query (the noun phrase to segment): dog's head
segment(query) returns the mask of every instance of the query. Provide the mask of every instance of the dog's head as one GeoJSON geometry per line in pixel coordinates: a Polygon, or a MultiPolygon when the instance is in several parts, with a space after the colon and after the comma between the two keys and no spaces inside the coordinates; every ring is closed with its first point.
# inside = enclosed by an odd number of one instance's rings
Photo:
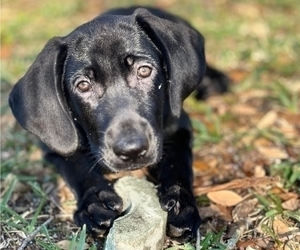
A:
{"type": "Polygon", "coordinates": [[[127,169],[131,169],[153,164],[160,159],[162,150],[163,124],[166,114],[171,113],[175,118],[180,116],[183,101],[194,89],[201,80],[205,70],[205,62],[202,36],[187,26],[156,17],[144,9],[138,9],[130,16],[105,15],[101,16],[81,26],[65,37],[56,37],[50,40],[38,56],[23,78],[18,81],[11,93],[9,100],[11,108],[21,126],[36,135],[53,150],[62,155],[67,156],[73,154],[87,138],[89,146],[98,161],[103,163],[113,170],[117,171],[127,169]]]}

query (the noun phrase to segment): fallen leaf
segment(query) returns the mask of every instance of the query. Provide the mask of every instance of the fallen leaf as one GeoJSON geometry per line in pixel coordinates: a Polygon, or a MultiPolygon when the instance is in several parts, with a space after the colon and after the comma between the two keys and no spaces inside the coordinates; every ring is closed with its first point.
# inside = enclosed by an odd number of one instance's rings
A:
{"type": "Polygon", "coordinates": [[[254,176],[257,177],[262,177],[266,176],[266,172],[264,168],[260,165],[256,165],[254,168],[254,176]]]}
{"type": "Polygon", "coordinates": [[[249,105],[243,104],[237,104],[239,105],[235,105],[231,108],[231,112],[236,115],[245,116],[249,116],[257,114],[257,110],[253,107],[249,105]]]}
{"type": "Polygon", "coordinates": [[[254,142],[253,145],[256,147],[269,147],[273,145],[273,142],[270,140],[265,138],[259,137],[261,138],[257,138],[254,142]]]}
{"type": "Polygon", "coordinates": [[[284,134],[285,137],[289,139],[298,138],[299,136],[299,134],[295,127],[295,126],[290,123],[285,119],[283,118],[279,118],[277,122],[279,131],[283,134],[284,134]]]}
{"type": "Polygon", "coordinates": [[[288,153],[291,158],[293,158],[298,159],[300,154],[300,147],[296,148],[298,147],[293,147],[292,145],[290,146],[286,146],[287,153],[288,153]]]}
{"type": "Polygon", "coordinates": [[[263,177],[259,178],[255,177],[248,177],[250,178],[236,179],[231,181],[227,183],[213,186],[205,187],[199,187],[194,189],[195,196],[196,195],[200,195],[205,194],[209,192],[213,192],[222,190],[233,189],[244,189],[252,187],[257,187],[263,185],[273,185],[279,181],[279,178],[275,177],[263,177]]]}
{"type": "Polygon", "coordinates": [[[249,71],[239,68],[235,68],[237,69],[233,69],[228,72],[228,75],[230,79],[234,82],[238,82],[237,83],[242,81],[249,76],[249,71]]]}
{"type": "Polygon", "coordinates": [[[290,199],[282,203],[282,207],[287,210],[294,211],[295,211],[299,209],[300,209],[300,200],[296,198],[291,198],[293,199],[290,199]]]}
{"type": "Polygon", "coordinates": [[[241,196],[234,192],[229,190],[223,190],[221,191],[211,192],[207,193],[207,195],[209,199],[217,204],[224,206],[234,206],[236,205],[244,199],[241,196]]]}
{"type": "Polygon", "coordinates": [[[227,207],[220,205],[211,203],[210,206],[202,207],[200,207],[198,208],[200,216],[202,220],[215,217],[216,218],[220,218],[226,221],[232,222],[232,217],[230,211],[227,207]]]}
{"type": "Polygon", "coordinates": [[[287,152],[283,149],[278,148],[274,147],[267,147],[259,146],[261,147],[257,147],[258,151],[265,157],[271,159],[287,159],[288,157],[288,156],[287,152]]]}
{"type": "MultiPolygon", "coordinates": [[[[231,211],[228,207],[230,206],[220,204],[216,204],[216,205],[218,208],[220,212],[219,217],[223,220],[228,222],[232,222],[233,220],[231,215],[231,211]]],[[[212,205],[214,205],[213,203],[212,205]]]]}
{"type": "MultiPolygon", "coordinates": [[[[284,112],[279,112],[279,116],[285,119],[290,124],[299,124],[300,116],[300,114],[295,114],[284,112]]],[[[294,89],[293,91],[295,91],[294,89]]],[[[299,85],[300,87],[300,84],[299,85]]]]}
{"type": "Polygon", "coordinates": [[[250,240],[238,241],[237,244],[238,249],[242,249],[253,250],[251,249],[255,250],[255,248],[251,248],[256,246],[255,241],[256,243],[256,239],[248,239],[250,240]]]}
{"type": "Polygon", "coordinates": [[[71,244],[71,241],[67,240],[62,240],[58,242],[57,241],[56,245],[63,250],[68,250],[71,244]]]}
{"type": "Polygon", "coordinates": [[[273,229],[276,234],[282,242],[291,239],[297,235],[300,235],[300,229],[295,227],[290,227],[280,216],[276,216],[273,221],[273,229]]]}
{"type": "Polygon", "coordinates": [[[196,160],[195,162],[194,160],[193,167],[194,169],[202,172],[211,169],[209,165],[205,162],[200,160],[196,160]]]}
{"type": "Polygon", "coordinates": [[[276,250],[280,250],[276,248],[275,249],[275,244],[273,239],[270,237],[264,237],[260,238],[257,238],[255,244],[255,248],[252,248],[256,250],[257,249],[261,249],[276,250]],[[259,247],[261,248],[258,248],[259,247]]]}
{"type": "Polygon", "coordinates": [[[284,201],[290,200],[291,199],[295,199],[299,198],[299,194],[291,192],[286,192],[288,193],[280,193],[279,195],[280,199],[282,199],[284,201]]]}
{"type": "Polygon", "coordinates": [[[252,99],[259,98],[264,98],[268,96],[269,95],[267,91],[262,89],[254,89],[250,90],[240,94],[239,96],[239,100],[245,103],[246,102],[252,99]]]}
{"type": "Polygon", "coordinates": [[[257,126],[258,129],[263,129],[267,128],[271,126],[275,123],[278,118],[278,116],[276,112],[274,111],[269,111],[268,113],[264,115],[258,123],[257,126]]]}

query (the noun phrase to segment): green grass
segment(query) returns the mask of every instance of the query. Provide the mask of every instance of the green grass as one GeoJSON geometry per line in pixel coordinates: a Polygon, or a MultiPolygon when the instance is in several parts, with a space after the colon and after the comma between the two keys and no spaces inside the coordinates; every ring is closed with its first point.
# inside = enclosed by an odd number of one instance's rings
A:
{"type": "MultiPolygon", "coordinates": [[[[240,169],[246,165],[245,158],[255,150],[255,140],[266,139],[268,143],[281,149],[290,148],[299,154],[299,143],[289,137],[275,126],[268,127],[261,130],[255,129],[255,123],[248,117],[231,113],[229,107],[239,104],[248,105],[258,110],[252,119],[258,119],[271,109],[293,118],[300,114],[299,86],[300,68],[300,17],[300,6],[297,0],[279,1],[260,0],[252,1],[222,1],[176,0],[156,2],[166,9],[184,17],[203,33],[206,39],[206,49],[207,61],[228,73],[235,80],[231,87],[231,93],[222,97],[225,113],[221,114],[208,104],[196,102],[191,98],[186,101],[187,109],[194,114],[193,119],[195,153],[196,157],[205,149],[213,149],[217,152],[220,143],[228,143],[228,148],[233,149],[231,162],[220,155],[213,155],[218,162],[213,179],[227,180],[232,173],[217,173],[218,167],[222,170],[224,166],[234,165],[239,174],[243,173],[240,169]],[[267,97],[246,102],[239,96],[254,89],[266,91],[267,97]],[[233,71],[237,69],[243,71],[246,76],[238,81],[233,71]],[[240,146],[241,140],[250,136],[252,141],[246,145],[240,146]],[[241,127],[246,127],[241,131],[237,130],[241,127]]],[[[1,203],[0,207],[1,217],[1,235],[6,240],[0,244],[8,248],[19,247],[25,239],[38,229],[38,233],[27,246],[43,249],[63,249],[57,245],[67,239],[68,249],[97,249],[103,243],[89,239],[84,227],[81,231],[71,222],[60,221],[59,217],[44,225],[51,215],[59,214],[59,209],[50,198],[48,188],[56,185],[57,175],[54,170],[35,154],[39,151],[35,139],[15,124],[7,103],[8,94],[14,84],[25,72],[44,45],[52,36],[64,36],[79,25],[91,19],[109,7],[124,6],[134,4],[152,4],[153,1],[118,0],[113,3],[106,1],[95,1],[67,0],[63,2],[56,0],[39,1],[19,0],[10,1],[4,0],[1,4],[1,51],[1,203]]],[[[272,189],[263,195],[254,189],[247,190],[247,195],[252,195],[258,199],[259,216],[270,223],[263,224],[262,229],[278,246],[282,244],[271,226],[271,222],[277,216],[281,216],[290,223],[299,227],[300,216],[299,211],[287,211],[281,206],[282,200],[272,189]]],[[[286,159],[261,163],[268,174],[281,177],[281,187],[287,192],[299,194],[300,172],[300,160],[290,156],[286,159]]],[[[214,217],[202,226],[201,249],[229,249],[223,241],[224,230],[209,230],[206,225],[214,225],[214,217]]],[[[195,241],[184,245],[173,243],[167,250],[196,250],[195,241]]],[[[210,201],[206,199],[205,204],[199,201],[199,206],[208,206],[210,201]]],[[[249,162],[259,160],[250,158],[249,162]]]]}

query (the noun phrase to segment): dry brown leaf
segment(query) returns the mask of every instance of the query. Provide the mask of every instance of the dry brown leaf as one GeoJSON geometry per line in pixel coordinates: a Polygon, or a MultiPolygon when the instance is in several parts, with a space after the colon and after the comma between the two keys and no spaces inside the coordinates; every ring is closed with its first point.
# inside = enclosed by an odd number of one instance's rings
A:
{"type": "Polygon", "coordinates": [[[237,245],[238,249],[244,249],[251,250],[256,248],[251,248],[256,246],[256,239],[249,239],[251,240],[239,241],[238,241],[237,245]]]}
{"type": "Polygon", "coordinates": [[[64,250],[68,250],[71,244],[71,241],[67,240],[62,240],[56,243],[56,244],[60,249],[64,250]]]}
{"type": "Polygon", "coordinates": [[[290,157],[298,160],[299,159],[300,151],[300,142],[298,141],[296,141],[292,143],[291,144],[290,146],[286,146],[287,153],[288,153],[290,157]],[[296,144],[299,144],[299,146],[296,146],[296,144]]]}
{"type": "Polygon", "coordinates": [[[217,204],[224,206],[234,206],[236,205],[244,199],[241,196],[234,192],[229,190],[223,190],[219,191],[206,193],[209,199],[217,204]]]}
{"type": "Polygon", "coordinates": [[[205,194],[209,192],[213,192],[222,190],[233,189],[243,189],[253,187],[257,187],[263,185],[273,185],[280,180],[276,177],[263,177],[259,178],[255,177],[252,178],[248,177],[250,178],[236,179],[231,181],[227,183],[208,187],[199,187],[194,189],[195,196],[196,195],[200,195],[205,194]]]}
{"type": "Polygon", "coordinates": [[[239,95],[239,99],[240,101],[245,103],[246,102],[252,99],[259,98],[264,98],[268,96],[269,95],[267,91],[262,89],[253,89],[242,93],[239,95]]]}
{"type": "MultiPolygon", "coordinates": [[[[233,220],[231,214],[231,210],[226,206],[219,204],[214,205],[216,206],[217,206],[219,210],[219,217],[223,220],[228,222],[232,222],[233,220]]],[[[213,207],[214,204],[212,204],[213,207]]]]}
{"type": "Polygon", "coordinates": [[[278,116],[276,112],[274,111],[269,111],[268,113],[264,115],[258,123],[257,126],[258,129],[263,129],[267,128],[271,126],[275,123],[278,118],[278,116]]]}
{"type": "Polygon", "coordinates": [[[259,146],[257,148],[260,153],[261,154],[265,157],[269,159],[287,159],[288,157],[288,156],[287,152],[283,149],[278,148],[274,147],[267,147],[259,146]]]}
{"type": "Polygon", "coordinates": [[[226,207],[220,205],[214,204],[210,204],[210,206],[202,207],[198,208],[199,212],[200,215],[202,220],[207,219],[205,218],[210,218],[214,217],[221,218],[224,220],[228,221],[232,221],[232,217],[229,209],[226,207]]]}
{"type": "Polygon", "coordinates": [[[290,227],[280,216],[276,216],[274,219],[273,224],[273,229],[276,234],[277,236],[278,234],[279,239],[284,242],[285,241],[291,239],[297,235],[300,235],[300,229],[295,227],[290,227]]]}
{"type": "Polygon", "coordinates": [[[237,104],[239,105],[235,105],[231,108],[231,112],[236,115],[244,116],[248,116],[257,114],[257,109],[256,109],[253,107],[249,105],[243,104],[237,104]]]}
{"type": "Polygon", "coordinates": [[[284,201],[290,200],[291,199],[295,199],[299,198],[299,194],[291,192],[286,192],[288,193],[280,193],[279,195],[280,199],[282,199],[284,201]]]}
{"type": "Polygon", "coordinates": [[[260,138],[262,137],[258,138],[254,141],[253,145],[256,147],[269,147],[273,145],[273,142],[265,138],[260,138]]]}
{"type": "Polygon", "coordinates": [[[256,165],[254,168],[254,177],[262,177],[266,176],[266,172],[264,168],[260,165],[256,165]]]}
{"type": "Polygon", "coordinates": [[[285,119],[290,124],[299,124],[300,116],[300,114],[295,114],[284,112],[279,112],[279,116],[285,119]]]}
{"type": "MultiPolygon", "coordinates": [[[[285,137],[289,139],[297,138],[299,137],[299,133],[296,129],[294,125],[286,120],[287,119],[281,118],[277,121],[278,125],[278,128],[281,133],[284,134],[285,137]]],[[[295,126],[297,124],[296,122],[295,126]]]]}
{"type": "Polygon", "coordinates": [[[276,250],[280,250],[276,248],[275,249],[275,244],[272,238],[270,237],[264,237],[260,238],[257,238],[255,242],[255,248],[252,249],[256,250],[259,249],[263,250],[261,249],[276,250]],[[258,248],[259,247],[261,248],[258,248]]]}
{"type": "Polygon", "coordinates": [[[295,211],[299,209],[300,209],[300,200],[296,198],[291,198],[293,199],[290,199],[282,203],[282,207],[287,210],[295,211]]]}
{"type": "Polygon", "coordinates": [[[242,81],[249,76],[249,71],[239,68],[234,68],[236,69],[232,69],[228,72],[227,72],[229,77],[233,82],[237,82],[237,83],[242,81]]]}
{"type": "Polygon", "coordinates": [[[194,169],[202,172],[211,169],[209,165],[205,162],[200,160],[196,160],[195,162],[194,160],[193,167],[194,169]]]}

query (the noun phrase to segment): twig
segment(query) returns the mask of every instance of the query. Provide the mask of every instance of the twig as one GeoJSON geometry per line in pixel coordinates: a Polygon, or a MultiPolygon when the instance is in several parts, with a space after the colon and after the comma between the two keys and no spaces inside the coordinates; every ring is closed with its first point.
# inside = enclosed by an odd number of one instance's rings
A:
{"type": "Polygon", "coordinates": [[[264,185],[271,185],[279,181],[279,178],[275,177],[259,177],[261,178],[255,177],[247,177],[249,178],[237,179],[233,180],[227,183],[222,184],[213,186],[205,187],[199,187],[194,189],[194,194],[196,195],[200,195],[205,194],[209,192],[213,192],[228,189],[242,189],[264,185]]]}
{"type": "Polygon", "coordinates": [[[33,240],[34,238],[39,232],[42,228],[44,226],[46,226],[55,218],[52,216],[46,221],[30,234],[28,235],[27,236],[25,240],[24,240],[22,244],[18,249],[19,250],[24,250],[25,248],[29,243],[29,242],[33,240]]]}
{"type": "Polygon", "coordinates": [[[197,231],[196,246],[196,250],[200,250],[201,249],[200,246],[201,248],[200,244],[201,238],[200,231],[200,227],[197,231]]]}

